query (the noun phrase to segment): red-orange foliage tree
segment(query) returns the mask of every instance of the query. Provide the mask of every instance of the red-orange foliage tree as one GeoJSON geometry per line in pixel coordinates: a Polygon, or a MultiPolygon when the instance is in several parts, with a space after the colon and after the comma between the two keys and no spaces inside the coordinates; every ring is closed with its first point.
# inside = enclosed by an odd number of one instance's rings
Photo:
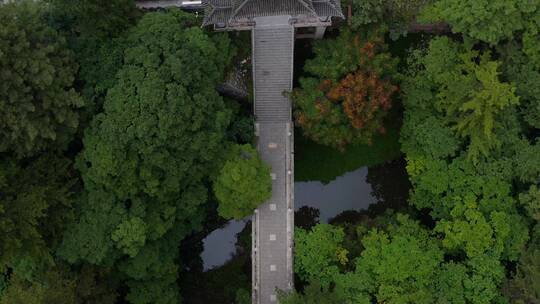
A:
{"type": "Polygon", "coordinates": [[[324,41],[315,47],[316,57],[306,63],[306,70],[316,77],[301,78],[301,88],[293,91],[293,98],[296,107],[295,112],[298,125],[303,128],[304,134],[317,142],[344,150],[346,145],[353,143],[371,143],[373,134],[385,132],[383,121],[392,105],[392,98],[398,90],[397,86],[392,84],[390,77],[395,70],[396,63],[386,51],[385,46],[380,36],[369,39],[362,39],[358,36],[347,31],[341,34],[336,40],[324,41]]]}
{"type": "Polygon", "coordinates": [[[357,129],[362,129],[384,133],[384,127],[381,123],[381,119],[384,115],[391,107],[391,101],[393,93],[397,91],[397,87],[393,85],[387,80],[381,80],[375,73],[369,72],[358,71],[355,73],[349,74],[336,85],[330,88],[326,96],[332,101],[336,103],[341,103],[344,111],[353,127],[357,129]]]}

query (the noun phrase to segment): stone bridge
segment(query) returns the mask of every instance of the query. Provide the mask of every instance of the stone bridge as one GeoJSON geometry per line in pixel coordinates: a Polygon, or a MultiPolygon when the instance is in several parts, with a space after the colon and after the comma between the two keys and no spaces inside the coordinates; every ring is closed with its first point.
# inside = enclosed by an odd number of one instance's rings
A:
{"type": "Polygon", "coordinates": [[[332,17],[343,18],[339,0],[209,0],[197,1],[175,0],[138,0],[137,4],[140,8],[153,9],[175,6],[190,10],[204,10],[203,26],[213,26],[216,31],[250,30],[252,34],[252,56],[254,91],[254,107],[257,147],[263,160],[271,166],[272,190],[272,197],[256,209],[252,219],[252,304],[269,304],[277,302],[277,289],[287,291],[293,289],[294,197],[294,141],[291,103],[286,94],[292,90],[294,59],[294,36],[306,38],[322,38],[325,28],[330,25],[332,17]]]}

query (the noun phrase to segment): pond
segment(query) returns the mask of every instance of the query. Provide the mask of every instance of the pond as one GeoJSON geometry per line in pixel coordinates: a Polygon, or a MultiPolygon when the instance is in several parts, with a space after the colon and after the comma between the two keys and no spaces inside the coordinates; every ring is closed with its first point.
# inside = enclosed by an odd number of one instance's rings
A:
{"type": "MultiPolygon", "coordinates": [[[[300,182],[295,182],[295,207],[296,211],[308,207],[319,210],[319,221],[326,223],[332,218],[344,211],[349,210],[361,210],[366,209],[372,204],[376,203],[377,199],[372,194],[372,186],[367,182],[368,168],[364,167],[355,171],[347,173],[338,177],[333,181],[327,184],[318,181],[300,182]]],[[[298,212],[296,218],[298,222],[298,212]]]]}
{"type": "MultiPolygon", "coordinates": [[[[327,222],[355,221],[364,216],[374,217],[385,212],[389,208],[397,210],[406,207],[410,186],[403,159],[397,159],[380,165],[364,167],[344,173],[330,181],[296,181],[295,186],[295,226],[307,229],[318,223],[327,222]]],[[[249,294],[251,283],[251,224],[250,220],[222,222],[218,215],[214,214],[207,219],[208,229],[197,234],[183,241],[182,262],[184,266],[179,283],[182,291],[183,303],[190,304],[223,303],[234,303],[239,290],[249,294]]]]}
{"type": "MultiPolygon", "coordinates": [[[[308,227],[313,223],[322,222],[327,223],[333,218],[345,211],[362,211],[377,203],[381,204],[376,213],[380,213],[387,208],[395,208],[402,204],[406,203],[409,188],[407,176],[405,172],[403,160],[396,160],[379,166],[363,167],[351,172],[346,173],[332,181],[326,184],[319,181],[295,182],[295,224],[299,227],[308,227]]],[[[243,230],[249,219],[239,221],[229,221],[225,226],[210,233],[203,241],[204,248],[201,257],[203,261],[203,267],[205,271],[224,264],[236,253],[237,234],[243,230]]]]}
{"type": "Polygon", "coordinates": [[[231,259],[236,252],[237,234],[243,230],[248,220],[248,219],[240,221],[230,220],[225,226],[210,233],[203,241],[203,245],[204,249],[201,255],[204,272],[217,266],[221,266],[231,259]]]}

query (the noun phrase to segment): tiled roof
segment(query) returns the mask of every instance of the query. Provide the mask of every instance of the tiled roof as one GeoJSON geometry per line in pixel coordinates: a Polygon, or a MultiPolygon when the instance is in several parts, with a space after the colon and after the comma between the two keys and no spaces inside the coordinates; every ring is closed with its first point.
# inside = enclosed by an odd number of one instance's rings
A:
{"type": "Polygon", "coordinates": [[[303,17],[309,18],[326,17],[343,17],[339,0],[204,0],[205,10],[205,18],[202,25],[215,25],[222,27],[234,26],[236,24],[249,24],[256,17],[268,16],[289,15],[294,18],[303,17]]]}

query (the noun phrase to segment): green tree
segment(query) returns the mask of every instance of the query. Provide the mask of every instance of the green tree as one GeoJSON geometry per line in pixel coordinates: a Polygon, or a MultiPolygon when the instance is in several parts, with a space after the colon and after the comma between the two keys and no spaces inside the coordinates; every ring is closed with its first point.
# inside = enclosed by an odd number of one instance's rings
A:
{"type": "Polygon", "coordinates": [[[108,278],[110,275],[109,271],[105,269],[100,269],[84,265],[77,271],[71,270],[62,263],[57,263],[57,265],[50,267],[43,272],[35,275],[31,278],[23,278],[15,273],[11,273],[4,297],[0,296],[0,303],[5,304],[26,303],[47,304],[51,303],[64,304],[86,303],[91,304],[115,304],[117,295],[114,289],[118,287],[115,281],[108,278]]]}
{"type": "Polygon", "coordinates": [[[225,144],[226,129],[230,121],[230,112],[213,87],[222,79],[224,70],[233,54],[228,38],[223,35],[209,36],[194,24],[194,16],[176,9],[165,12],[147,13],[126,38],[127,47],[116,85],[108,91],[103,113],[96,116],[84,137],[84,149],[78,157],[78,163],[85,185],[85,193],[78,201],[80,213],[76,222],[69,227],[59,253],[70,262],[85,261],[95,264],[113,266],[125,276],[129,291],[127,298],[131,303],[179,303],[179,292],[176,286],[178,249],[179,243],[186,235],[199,228],[204,215],[202,206],[207,200],[206,182],[217,169],[221,149],[225,144]]]}
{"type": "Polygon", "coordinates": [[[516,85],[516,92],[520,99],[520,103],[521,107],[520,112],[525,122],[531,127],[540,129],[540,65],[534,66],[529,58],[523,53],[522,48],[516,43],[508,43],[498,48],[498,52],[501,53],[503,61],[504,76],[516,85]]]}
{"type": "Polygon", "coordinates": [[[532,185],[527,192],[519,194],[519,200],[520,204],[524,207],[530,217],[536,221],[540,221],[540,189],[536,185],[532,185]]]}
{"type": "MultiPolygon", "coordinates": [[[[426,115],[435,116],[441,119],[442,127],[450,127],[455,133],[455,137],[461,138],[463,142],[468,142],[468,158],[477,163],[480,156],[488,157],[489,153],[500,148],[503,138],[502,133],[506,128],[503,117],[515,109],[519,102],[515,87],[500,80],[499,62],[491,61],[489,53],[481,54],[475,51],[471,51],[447,38],[438,38],[431,41],[427,52],[422,55],[417,53],[412,69],[412,74],[405,86],[408,104],[422,110],[414,113],[421,116],[410,123],[416,122],[426,115]]],[[[414,133],[415,125],[408,126],[409,122],[406,120],[404,130],[414,133]]],[[[449,148],[456,145],[451,140],[449,148]]],[[[412,138],[407,133],[404,138],[412,138]]]]}
{"type": "Polygon", "coordinates": [[[518,213],[515,199],[512,198],[511,185],[506,181],[494,176],[480,174],[472,164],[462,159],[455,159],[449,164],[441,160],[422,159],[410,161],[408,168],[414,188],[409,202],[420,209],[426,208],[431,210],[431,215],[436,219],[441,219],[435,227],[435,231],[444,234],[443,245],[449,251],[462,250],[470,257],[485,254],[488,250],[495,256],[515,261],[528,239],[528,232],[526,220],[518,213]]]}
{"type": "Polygon", "coordinates": [[[229,156],[214,183],[214,192],[219,203],[218,212],[222,217],[229,219],[241,219],[252,214],[254,210],[262,203],[271,197],[272,187],[272,181],[270,175],[270,167],[261,160],[257,151],[247,143],[246,145],[234,145],[229,153],[229,156]]]}
{"type": "Polygon", "coordinates": [[[360,30],[366,26],[371,26],[378,27],[382,26],[389,29],[391,38],[396,39],[403,35],[406,35],[411,23],[415,22],[417,17],[425,6],[434,2],[432,0],[352,0],[352,10],[351,27],[356,30],[360,30]]]}
{"type": "Polygon", "coordinates": [[[540,287],[538,283],[540,280],[540,246],[537,244],[532,244],[523,254],[520,259],[516,275],[507,281],[504,290],[507,297],[511,303],[521,304],[532,303],[536,303],[540,302],[540,287]]]}
{"type": "Polygon", "coordinates": [[[517,177],[523,182],[530,183],[537,183],[540,179],[540,141],[538,141],[534,144],[530,144],[527,140],[522,140],[516,143],[516,148],[517,152],[513,160],[517,177]]]}
{"type": "Polygon", "coordinates": [[[491,256],[482,256],[463,263],[450,262],[443,264],[436,280],[436,291],[437,303],[454,303],[458,304],[473,303],[484,304],[501,302],[500,289],[500,283],[504,276],[504,268],[497,259],[491,256]]]}
{"type": "MultiPolygon", "coordinates": [[[[405,98],[405,120],[401,135],[402,147],[407,156],[408,163],[407,168],[413,187],[410,199],[411,204],[430,213],[434,222],[432,236],[440,240],[440,248],[445,252],[445,261],[440,267],[432,290],[437,303],[495,303],[504,302],[501,293],[507,262],[513,262],[518,260],[530,238],[529,220],[521,215],[522,209],[517,203],[514,185],[535,182],[538,176],[536,146],[523,138],[522,120],[526,115],[519,115],[519,97],[531,100],[523,83],[504,83],[501,79],[522,80],[532,71],[526,71],[522,65],[507,66],[507,62],[525,62],[522,55],[512,50],[504,50],[502,59],[505,65],[493,60],[490,53],[474,51],[447,38],[433,39],[426,51],[413,53],[409,67],[410,72],[404,86],[405,98]]],[[[520,195],[520,205],[534,208],[534,191],[520,195]]]]}
{"type": "Polygon", "coordinates": [[[310,231],[299,229],[295,229],[295,272],[301,279],[311,283],[317,282],[322,288],[327,289],[334,280],[334,277],[339,274],[341,268],[348,263],[347,250],[341,246],[345,236],[343,229],[326,224],[318,224],[310,231]]]}
{"type": "Polygon", "coordinates": [[[108,89],[112,88],[116,83],[116,74],[123,64],[123,52],[127,45],[125,40],[128,30],[135,25],[140,13],[137,9],[133,0],[48,0],[51,7],[50,13],[53,26],[65,33],[69,38],[69,46],[73,51],[80,67],[78,78],[83,85],[82,92],[92,107],[88,111],[92,114],[100,109],[108,89]],[[96,19],[101,21],[96,23],[96,19]]]}
{"type": "Polygon", "coordinates": [[[75,35],[81,36],[85,39],[92,37],[97,38],[112,38],[117,37],[134,23],[139,14],[133,0],[47,0],[51,6],[51,11],[52,23],[57,27],[65,31],[70,32],[75,35]],[[101,21],[96,23],[97,18],[101,21]]]}
{"type": "Polygon", "coordinates": [[[25,280],[13,275],[6,290],[4,295],[0,299],[0,304],[44,304],[48,303],[67,304],[76,304],[76,295],[75,291],[76,285],[75,279],[64,276],[60,270],[52,269],[47,271],[45,275],[38,280],[32,281],[25,280]]]}
{"type": "Polygon", "coordinates": [[[279,303],[286,304],[325,304],[344,303],[344,299],[339,295],[333,292],[326,291],[316,282],[315,282],[305,287],[303,294],[298,292],[293,291],[289,293],[279,292],[279,303]]]}
{"type": "Polygon", "coordinates": [[[384,230],[373,229],[361,240],[364,248],[361,254],[356,260],[354,273],[338,276],[336,280],[336,288],[340,293],[345,294],[350,301],[356,301],[360,303],[369,303],[372,297],[376,298],[377,302],[398,303],[431,303],[435,301],[432,283],[436,280],[440,265],[443,261],[443,252],[439,247],[438,242],[431,238],[429,231],[407,216],[403,215],[397,215],[395,223],[391,224],[384,230]]]}
{"type": "Polygon", "coordinates": [[[49,261],[52,257],[52,252],[61,240],[66,224],[73,216],[72,205],[75,187],[77,180],[68,159],[51,155],[45,155],[26,164],[19,164],[13,159],[4,159],[0,161],[0,270],[7,266],[13,267],[15,263],[20,263],[25,259],[33,264],[40,263],[36,260],[49,261]]]}
{"type": "MultiPolygon", "coordinates": [[[[454,32],[463,33],[473,38],[485,41],[491,44],[495,44],[503,39],[513,38],[515,32],[522,31],[531,27],[540,25],[540,23],[531,24],[540,13],[540,4],[535,1],[507,0],[438,0],[430,7],[424,11],[423,18],[426,21],[444,21],[451,24],[454,32]]],[[[534,32],[534,28],[529,30],[531,36],[534,32]]]]}
{"type": "Polygon", "coordinates": [[[247,304],[252,303],[251,294],[251,292],[245,289],[241,289],[238,289],[236,293],[235,304],[247,304]]]}
{"type": "MultiPolygon", "coordinates": [[[[476,76],[476,85],[482,88],[471,92],[466,101],[450,101],[454,93],[450,91],[458,88],[450,88],[450,85],[442,90],[440,97],[447,99],[445,104],[452,108],[447,102],[457,102],[460,104],[456,114],[456,129],[459,136],[470,139],[469,153],[470,157],[475,159],[479,153],[486,155],[490,149],[494,149],[501,143],[495,136],[494,131],[496,122],[496,118],[505,108],[519,103],[519,99],[515,94],[515,89],[511,84],[499,82],[499,62],[489,61],[488,55],[480,56],[480,64],[474,63],[478,58],[478,54],[474,53],[462,57],[463,63],[460,67],[462,73],[476,76]]],[[[453,115],[450,109],[446,115],[453,115]]]]}
{"type": "Polygon", "coordinates": [[[54,149],[59,150],[66,149],[78,126],[80,109],[85,103],[72,87],[78,67],[72,58],[72,54],[67,48],[65,39],[54,29],[46,23],[45,6],[42,2],[28,1],[16,1],[0,6],[0,18],[2,25],[0,34],[0,152],[12,152],[19,157],[32,156],[41,151],[54,149]]]}
{"type": "Polygon", "coordinates": [[[525,53],[532,64],[536,69],[540,69],[540,42],[538,36],[540,33],[540,6],[539,6],[536,13],[532,19],[528,23],[522,37],[523,52],[525,53]]]}

